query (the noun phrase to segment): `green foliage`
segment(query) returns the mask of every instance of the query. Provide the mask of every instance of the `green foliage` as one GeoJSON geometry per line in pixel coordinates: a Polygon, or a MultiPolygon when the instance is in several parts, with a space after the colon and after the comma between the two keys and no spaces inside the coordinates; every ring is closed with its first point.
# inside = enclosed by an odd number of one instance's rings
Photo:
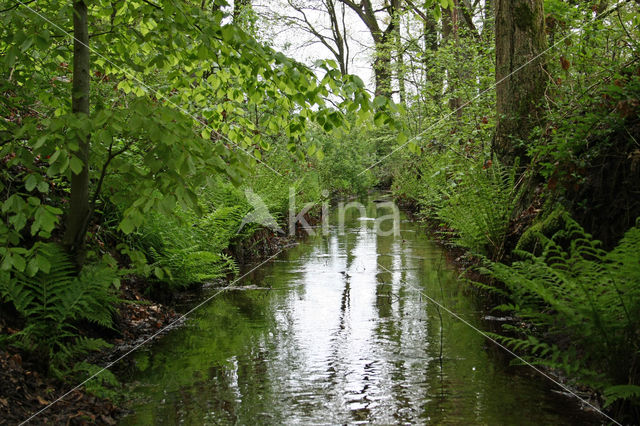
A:
{"type": "Polygon", "coordinates": [[[521,190],[516,184],[516,168],[509,169],[496,162],[486,168],[478,164],[472,164],[470,169],[455,186],[453,191],[448,194],[447,200],[438,211],[438,217],[454,230],[458,244],[478,254],[486,255],[494,259],[500,259],[504,253],[504,245],[510,221],[513,215],[521,194],[521,190]]]}
{"type": "Polygon", "coordinates": [[[614,250],[606,252],[564,211],[561,218],[567,226],[549,238],[542,233],[537,235],[543,245],[542,255],[536,255],[526,252],[518,252],[523,259],[510,265],[492,262],[487,263],[486,272],[507,286],[512,302],[500,308],[513,311],[525,321],[526,327],[510,327],[508,331],[516,336],[503,338],[503,342],[528,354],[539,364],[562,369],[570,375],[575,375],[599,389],[604,389],[609,404],[616,399],[636,396],[640,378],[635,367],[640,349],[640,341],[637,331],[640,327],[640,264],[637,259],[640,248],[640,228],[636,226],[628,231],[614,250]],[[570,344],[564,340],[565,336],[570,338],[570,344]]]}
{"type": "MultiPolygon", "coordinates": [[[[638,42],[638,17],[633,5],[620,5],[610,8],[613,12],[602,19],[593,19],[593,11],[604,5],[598,14],[608,11],[607,2],[583,3],[574,6],[558,0],[546,0],[545,4],[551,40],[572,34],[569,39],[555,48],[548,62],[548,70],[553,82],[550,86],[547,96],[554,101],[548,112],[548,122],[545,128],[538,129],[536,143],[529,144],[529,154],[553,188],[572,191],[584,183],[589,167],[600,163],[605,153],[621,138],[612,137],[620,132],[625,135],[638,111],[637,107],[640,96],[640,77],[637,72],[638,42]],[[583,31],[571,33],[571,28],[584,25],[584,21],[589,23],[583,31]]],[[[615,148],[616,154],[626,149],[633,150],[638,147],[630,138],[626,147],[620,146],[615,148]]]]}
{"type": "Polygon", "coordinates": [[[364,194],[376,184],[376,180],[371,170],[366,170],[376,162],[376,142],[371,132],[367,131],[360,126],[356,126],[349,132],[344,132],[340,135],[328,135],[316,134],[313,138],[318,144],[323,153],[323,158],[317,161],[318,173],[322,182],[323,187],[336,194],[343,195],[364,194]]]}
{"type": "Polygon", "coordinates": [[[20,247],[30,247],[33,237],[48,239],[68,205],[69,177],[84,166],[76,155],[78,137],[91,137],[90,180],[91,198],[123,206],[119,227],[127,235],[142,225],[152,210],[170,214],[176,205],[185,210],[199,210],[198,192],[218,177],[237,183],[270,152],[274,139],[290,157],[305,151],[308,126],[312,124],[328,132],[347,126],[346,111],[362,122],[379,122],[394,126],[397,107],[386,99],[378,99],[375,108],[360,78],[341,75],[328,60],[317,65],[325,72],[321,80],[310,69],[259,42],[238,25],[224,23],[224,12],[203,8],[200,2],[129,2],[123,6],[101,1],[89,5],[93,55],[90,117],[74,116],[69,109],[72,49],[68,49],[69,35],[60,30],[71,26],[72,6],[56,0],[8,8],[1,18],[0,51],[7,53],[0,59],[1,91],[0,110],[1,160],[10,172],[2,171],[0,190],[11,188],[3,198],[0,243],[5,268],[22,267],[20,247]],[[52,197],[46,196],[54,185],[61,190],[52,197]],[[334,107],[324,101],[331,92],[334,107]]]}
{"type": "Polygon", "coordinates": [[[140,232],[139,236],[142,252],[146,254],[156,278],[166,281],[173,287],[184,287],[194,283],[214,280],[236,272],[237,269],[233,260],[222,253],[236,235],[242,218],[247,210],[246,207],[220,205],[200,219],[184,213],[182,218],[169,218],[155,214],[149,218],[140,232]]]}
{"type": "Polygon", "coordinates": [[[62,378],[71,366],[70,361],[88,353],[109,346],[103,340],[84,337],[78,334],[77,325],[79,321],[86,321],[108,328],[112,325],[113,304],[118,300],[113,291],[113,284],[117,281],[118,271],[104,264],[88,265],[78,275],[67,254],[55,244],[40,244],[34,254],[34,258],[40,257],[41,268],[32,273],[6,273],[0,277],[0,295],[3,301],[13,305],[24,321],[24,328],[17,333],[3,338],[6,343],[22,348],[38,357],[51,373],[62,378]],[[42,267],[46,260],[47,267],[42,267]]]}

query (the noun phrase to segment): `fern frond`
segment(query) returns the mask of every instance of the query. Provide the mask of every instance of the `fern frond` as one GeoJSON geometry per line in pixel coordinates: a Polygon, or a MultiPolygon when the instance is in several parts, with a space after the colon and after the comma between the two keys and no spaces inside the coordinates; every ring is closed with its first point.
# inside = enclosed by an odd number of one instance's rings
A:
{"type": "Polygon", "coordinates": [[[504,283],[509,291],[512,303],[507,306],[531,326],[525,329],[510,329],[520,337],[496,337],[496,339],[531,357],[539,363],[553,368],[561,368],[568,374],[578,375],[601,388],[607,383],[639,383],[632,363],[640,349],[640,292],[640,228],[634,227],[627,232],[615,249],[608,253],[568,215],[563,215],[564,229],[558,231],[551,238],[541,239],[543,246],[540,255],[521,253],[521,260],[510,265],[488,262],[485,269],[491,276],[504,283]],[[549,342],[560,336],[571,338],[571,345],[559,348],[549,342]],[[602,378],[596,372],[605,372],[608,378],[602,378]]]}

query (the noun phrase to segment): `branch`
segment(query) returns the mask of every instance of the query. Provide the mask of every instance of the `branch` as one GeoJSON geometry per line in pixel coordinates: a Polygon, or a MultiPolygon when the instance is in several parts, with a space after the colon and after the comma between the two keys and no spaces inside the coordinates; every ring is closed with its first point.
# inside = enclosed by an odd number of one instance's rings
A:
{"type": "Polygon", "coordinates": [[[473,18],[469,9],[470,4],[466,1],[463,0],[460,5],[460,8],[464,19],[467,25],[472,32],[472,33],[475,38],[479,38],[480,35],[474,23],[473,22],[473,18]]]}
{"type": "Polygon", "coordinates": [[[102,167],[100,176],[90,204],[90,215],[92,215],[95,209],[95,205],[99,196],[106,174],[109,165],[112,160],[119,155],[127,151],[133,144],[135,140],[133,140],[127,144],[121,149],[113,153],[113,136],[108,150],[108,154],[107,159],[102,167]]]}
{"type": "Polygon", "coordinates": [[[416,6],[415,5],[411,0],[405,0],[407,4],[410,8],[412,12],[413,12],[420,17],[423,21],[427,22],[431,20],[427,15],[416,6]]]}
{"type": "MultiPolygon", "coordinates": [[[[626,1],[618,3],[616,6],[609,10],[605,12],[604,12],[596,17],[597,20],[601,20],[608,16],[609,15],[617,11],[623,6],[632,1],[633,0],[626,0],[626,1]]],[[[635,0],[636,3],[640,4],[640,0],[635,0]]]]}

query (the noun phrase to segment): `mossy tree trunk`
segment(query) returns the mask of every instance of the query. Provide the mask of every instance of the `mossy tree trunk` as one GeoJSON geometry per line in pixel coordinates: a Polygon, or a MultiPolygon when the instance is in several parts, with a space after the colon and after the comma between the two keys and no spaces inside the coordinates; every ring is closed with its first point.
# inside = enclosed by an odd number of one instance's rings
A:
{"type": "Polygon", "coordinates": [[[398,16],[395,31],[396,64],[396,77],[398,82],[398,86],[400,101],[405,107],[407,104],[406,81],[405,83],[406,74],[404,59],[404,47],[402,41],[401,26],[401,22],[398,16]]]}
{"type": "Polygon", "coordinates": [[[496,108],[498,117],[493,149],[501,161],[508,165],[513,164],[517,157],[525,160],[530,136],[535,126],[542,122],[544,110],[542,105],[547,82],[547,76],[544,69],[545,61],[541,55],[546,47],[546,38],[544,24],[543,0],[494,0],[496,47],[496,108]]]}
{"type": "MultiPolygon", "coordinates": [[[[72,173],[70,201],[63,240],[63,244],[70,253],[74,255],[79,266],[81,265],[84,259],[84,242],[90,213],[89,200],[89,167],[90,133],[81,129],[91,127],[77,125],[75,131],[78,149],[72,153],[81,160],[83,165],[80,173],[72,173]]],[[[90,60],[87,4],[82,0],[76,0],[73,5],[74,47],[72,93],[72,112],[78,121],[89,120],[90,70],[90,60]]]]}

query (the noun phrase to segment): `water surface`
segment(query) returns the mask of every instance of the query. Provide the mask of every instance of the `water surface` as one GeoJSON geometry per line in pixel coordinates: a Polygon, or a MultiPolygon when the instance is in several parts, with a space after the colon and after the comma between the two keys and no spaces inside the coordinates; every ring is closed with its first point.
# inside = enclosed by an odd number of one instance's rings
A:
{"type": "Polygon", "coordinates": [[[578,403],[556,393],[546,380],[521,367],[510,367],[481,335],[429,302],[422,294],[431,296],[476,326],[487,327],[465,284],[457,279],[457,274],[447,265],[441,250],[430,240],[421,226],[402,217],[400,236],[378,236],[374,230],[377,205],[369,201],[365,218],[356,210],[349,210],[344,235],[333,226],[328,234],[309,237],[237,284],[256,286],[262,289],[228,291],[218,296],[191,315],[187,324],[135,353],[135,369],[127,378],[130,388],[128,406],[133,412],[121,424],[350,424],[365,423],[392,424],[589,424],[598,420],[578,410],[578,403]]]}

